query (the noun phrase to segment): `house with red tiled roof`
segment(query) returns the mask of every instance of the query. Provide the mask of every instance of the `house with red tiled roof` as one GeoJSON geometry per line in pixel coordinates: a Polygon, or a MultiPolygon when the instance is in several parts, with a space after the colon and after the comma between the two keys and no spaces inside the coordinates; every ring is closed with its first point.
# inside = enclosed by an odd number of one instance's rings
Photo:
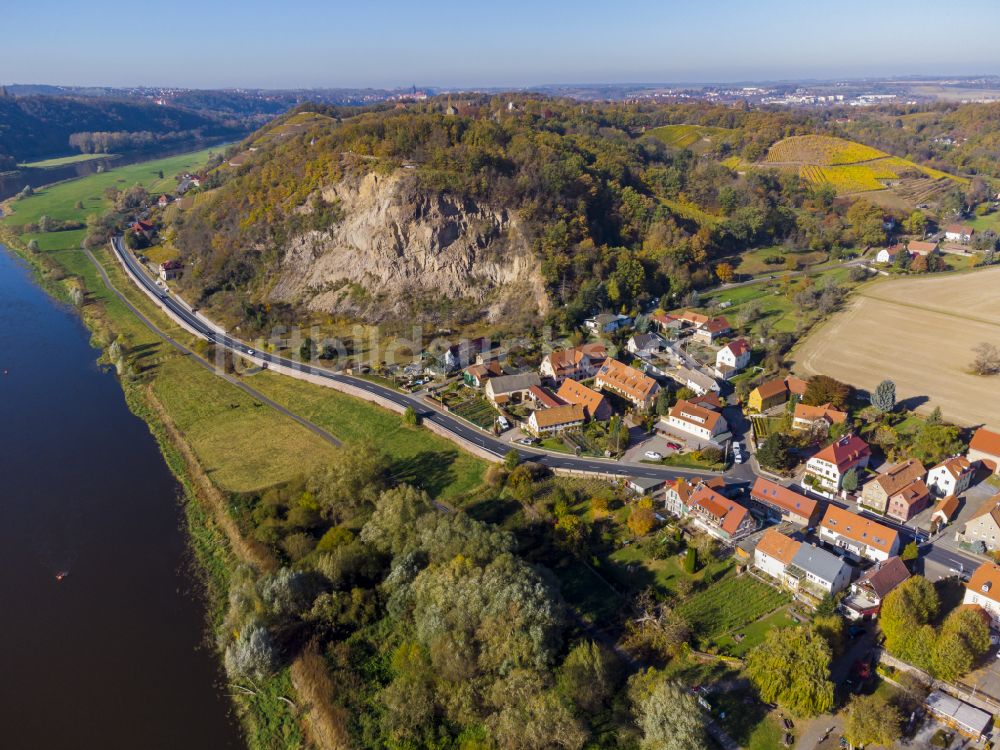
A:
{"type": "Polygon", "coordinates": [[[840,489],[844,474],[853,469],[862,469],[867,467],[871,452],[867,443],[853,433],[842,437],[824,448],[808,460],[806,466],[806,478],[811,477],[815,486],[826,491],[836,491],[840,489]]]}
{"type": "Polygon", "coordinates": [[[720,412],[696,405],[681,398],[670,410],[666,420],[660,420],[668,428],[674,429],[707,441],[711,441],[717,436],[725,432],[728,428],[727,422],[720,412]]]}
{"type": "Polygon", "coordinates": [[[866,482],[858,499],[859,504],[881,513],[887,513],[889,499],[911,484],[923,479],[925,475],[925,470],[923,465],[915,459],[910,459],[890,466],[872,479],[866,482]]]}
{"type": "Polygon", "coordinates": [[[498,360],[490,360],[490,361],[471,365],[464,370],[463,375],[463,379],[466,384],[476,388],[483,387],[489,378],[501,376],[503,372],[498,360]]]}
{"type": "Polygon", "coordinates": [[[710,477],[681,477],[668,483],[665,491],[664,506],[665,510],[679,518],[684,518],[689,514],[693,493],[698,486],[703,485],[717,492],[725,491],[725,483],[722,477],[718,476],[710,477]]]}
{"type": "Polygon", "coordinates": [[[960,502],[957,495],[949,495],[939,501],[932,514],[931,520],[934,527],[940,528],[946,525],[951,521],[958,509],[960,502]]]}
{"type": "Polygon", "coordinates": [[[928,507],[930,500],[930,493],[923,479],[917,479],[889,497],[886,515],[904,523],[928,507]]]}
{"type": "Polygon", "coordinates": [[[938,248],[938,242],[928,241],[910,240],[907,245],[907,250],[912,254],[926,256],[935,252],[938,248]]]}
{"type": "Polygon", "coordinates": [[[747,411],[762,413],[787,402],[791,397],[796,396],[800,398],[804,395],[807,386],[806,382],[792,375],[767,381],[759,385],[750,392],[747,403],[747,411]]]}
{"type": "Polygon", "coordinates": [[[526,426],[527,431],[536,437],[560,433],[566,430],[583,425],[586,420],[585,412],[582,406],[569,404],[549,408],[533,410],[529,417],[526,426]]]}
{"type": "Polygon", "coordinates": [[[883,562],[877,563],[855,582],[851,586],[850,594],[841,603],[840,608],[848,618],[853,620],[874,618],[879,612],[881,603],[889,593],[909,578],[911,574],[900,557],[894,555],[883,562]]]}
{"type": "Polygon", "coordinates": [[[563,349],[555,350],[545,356],[542,361],[539,369],[540,375],[553,381],[557,384],[568,378],[576,380],[588,379],[594,376],[607,357],[606,345],[599,343],[590,343],[579,346],[563,349]]]}
{"type": "Polygon", "coordinates": [[[982,427],[973,434],[967,455],[969,462],[978,461],[995,473],[1000,473],[1000,434],[982,427]]]}
{"type": "Polygon", "coordinates": [[[817,501],[762,477],[758,477],[751,490],[751,498],[763,507],[774,520],[782,520],[808,527],[813,525],[818,518],[819,506],[817,501]]]}
{"type": "Polygon", "coordinates": [[[697,327],[694,333],[694,337],[710,343],[714,342],[717,338],[730,334],[732,331],[731,325],[723,315],[709,319],[697,327]]]}
{"type": "Polygon", "coordinates": [[[827,508],[819,527],[819,537],[824,543],[843,549],[855,557],[878,561],[883,561],[899,552],[899,535],[895,530],[830,503],[827,508]]]}
{"type": "Polygon", "coordinates": [[[976,605],[982,608],[990,617],[994,625],[1000,625],[1000,566],[992,562],[986,562],[979,566],[973,573],[965,586],[964,604],[976,605]]]}
{"type": "Polygon", "coordinates": [[[928,473],[927,484],[932,493],[939,497],[958,495],[968,489],[975,474],[975,469],[966,457],[960,456],[953,456],[932,467],[928,473]]]}
{"type": "Polygon", "coordinates": [[[658,383],[653,379],[635,369],[615,359],[606,359],[598,371],[594,381],[596,388],[605,390],[619,395],[631,402],[639,409],[647,411],[652,407],[659,389],[658,383]]]}
{"type": "Polygon", "coordinates": [[[597,421],[604,421],[611,418],[613,411],[606,398],[600,393],[575,380],[565,379],[556,394],[564,403],[577,404],[583,406],[589,419],[597,421]]]}
{"type": "Polygon", "coordinates": [[[746,367],[750,360],[751,352],[750,346],[745,339],[739,338],[727,344],[717,351],[715,367],[717,374],[724,379],[731,377],[746,367]]]}
{"type": "Polygon", "coordinates": [[[700,326],[706,323],[710,320],[709,316],[689,310],[685,310],[675,317],[687,325],[700,326]]]}
{"type": "Polygon", "coordinates": [[[1000,493],[986,501],[965,524],[965,528],[961,534],[955,535],[958,540],[975,546],[981,544],[985,550],[990,551],[1000,549],[1000,493]]]}
{"type": "Polygon", "coordinates": [[[973,226],[966,224],[954,223],[945,226],[945,240],[953,242],[958,242],[965,244],[970,242],[975,231],[973,226]]]}
{"type": "Polygon", "coordinates": [[[800,403],[795,403],[792,427],[796,430],[806,430],[821,426],[826,429],[835,424],[844,424],[849,414],[834,408],[830,403],[817,406],[800,403]]]}
{"type": "Polygon", "coordinates": [[[707,533],[727,541],[732,541],[752,532],[756,529],[756,522],[746,507],[720,494],[704,484],[699,484],[691,495],[690,515],[707,533]]]}
{"type": "Polygon", "coordinates": [[[539,385],[531,385],[528,390],[528,397],[532,399],[541,408],[548,409],[564,405],[564,402],[547,389],[539,385]]]}
{"type": "Polygon", "coordinates": [[[773,528],[769,528],[761,537],[754,551],[754,566],[773,578],[782,579],[786,568],[792,561],[801,543],[779,532],[773,528]]]}

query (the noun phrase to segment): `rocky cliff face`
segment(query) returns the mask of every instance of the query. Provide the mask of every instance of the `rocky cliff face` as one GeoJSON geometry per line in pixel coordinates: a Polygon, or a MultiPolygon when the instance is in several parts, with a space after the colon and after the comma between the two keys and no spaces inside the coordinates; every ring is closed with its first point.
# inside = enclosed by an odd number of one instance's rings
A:
{"type": "Polygon", "coordinates": [[[300,304],[314,310],[356,316],[375,321],[402,315],[433,318],[435,309],[462,308],[467,314],[495,319],[512,313],[545,312],[547,302],[536,259],[519,227],[517,217],[504,209],[476,204],[472,200],[418,189],[413,175],[403,168],[389,175],[370,174],[348,178],[323,190],[323,199],[339,202],[345,218],[326,232],[310,232],[291,239],[268,295],[272,300],[300,304]]]}

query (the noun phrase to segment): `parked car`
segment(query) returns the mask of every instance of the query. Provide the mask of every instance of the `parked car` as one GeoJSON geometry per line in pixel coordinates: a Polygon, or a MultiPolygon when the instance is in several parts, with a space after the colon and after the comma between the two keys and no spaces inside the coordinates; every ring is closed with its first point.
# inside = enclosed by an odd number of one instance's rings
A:
{"type": "Polygon", "coordinates": [[[506,430],[510,428],[510,425],[507,419],[503,416],[499,416],[496,421],[502,429],[506,430]]]}
{"type": "Polygon", "coordinates": [[[672,450],[681,450],[682,446],[680,444],[673,442],[669,442],[665,445],[672,450]]]}
{"type": "Polygon", "coordinates": [[[648,459],[657,461],[663,458],[662,454],[658,452],[650,450],[651,451],[646,451],[644,455],[648,459]]]}
{"type": "Polygon", "coordinates": [[[783,725],[786,730],[790,730],[794,728],[794,725],[791,719],[787,717],[783,717],[783,725]]]}

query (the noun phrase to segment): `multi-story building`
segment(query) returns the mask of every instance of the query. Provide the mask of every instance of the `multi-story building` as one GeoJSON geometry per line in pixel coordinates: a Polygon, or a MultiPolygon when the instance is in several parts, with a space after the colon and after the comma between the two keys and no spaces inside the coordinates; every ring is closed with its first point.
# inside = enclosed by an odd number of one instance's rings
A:
{"type": "Polygon", "coordinates": [[[863,440],[855,435],[851,434],[842,437],[821,450],[806,462],[806,477],[812,477],[818,488],[829,492],[840,490],[844,475],[852,469],[861,469],[867,466],[870,455],[870,448],[863,440]]]}
{"type": "Polygon", "coordinates": [[[606,346],[600,343],[593,343],[564,349],[555,350],[545,356],[542,361],[539,369],[540,375],[556,383],[560,383],[566,379],[583,380],[594,376],[607,357],[606,346]]]}
{"type": "Polygon", "coordinates": [[[771,518],[775,520],[782,520],[808,527],[812,526],[818,518],[819,507],[817,501],[762,477],[758,477],[751,490],[751,498],[765,508],[771,518]]]}
{"type": "Polygon", "coordinates": [[[832,504],[827,508],[819,527],[819,537],[824,543],[843,549],[856,558],[883,561],[896,554],[899,549],[899,535],[895,530],[832,504]]]}
{"type": "Polygon", "coordinates": [[[634,404],[638,409],[647,411],[651,409],[655,401],[656,396],[659,391],[659,385],[655,380],[645,375],[637,370],[614,359],[607,359],[598,370],[595,379],[596,387],[619,395],[634,404]]]}
{"type": "Polygon", "coordinates": [[[918,461],[914,459],[909,459],[903,462],[892,465],[864,485],[862,492],[858,499],[859,504],[881,513],[886,513],[888,509],[889,498],[903,490],[910,484],[922,480],[925,474],[925,467],[918,461]]]}
{"type": "Polygon", "coordinates": [[[975,471],[968,459],[962,456],[954,456],[943,461],[930,469],[927,478],[927,486],[933,494],[939,497],[946,497],[960,494],[968,489],[975,474],[975,471]]]}

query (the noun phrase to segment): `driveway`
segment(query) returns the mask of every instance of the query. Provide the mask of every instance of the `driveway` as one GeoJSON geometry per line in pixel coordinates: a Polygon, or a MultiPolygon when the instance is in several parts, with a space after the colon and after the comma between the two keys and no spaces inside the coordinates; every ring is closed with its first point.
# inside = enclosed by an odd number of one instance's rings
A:
{"type": "Polygon", "coordinates": [[[654,433],[654,434],[630,446],[624,455],[623,460],[626,462],[640,462],[646,460],[645,453],[649,451],[657,452],[664,456],[673,455],[676,451],[668,447],[667,443],[672,442],[680,444],[680,441],[673,438],[668,438],[661,433],[654,433]]]}

